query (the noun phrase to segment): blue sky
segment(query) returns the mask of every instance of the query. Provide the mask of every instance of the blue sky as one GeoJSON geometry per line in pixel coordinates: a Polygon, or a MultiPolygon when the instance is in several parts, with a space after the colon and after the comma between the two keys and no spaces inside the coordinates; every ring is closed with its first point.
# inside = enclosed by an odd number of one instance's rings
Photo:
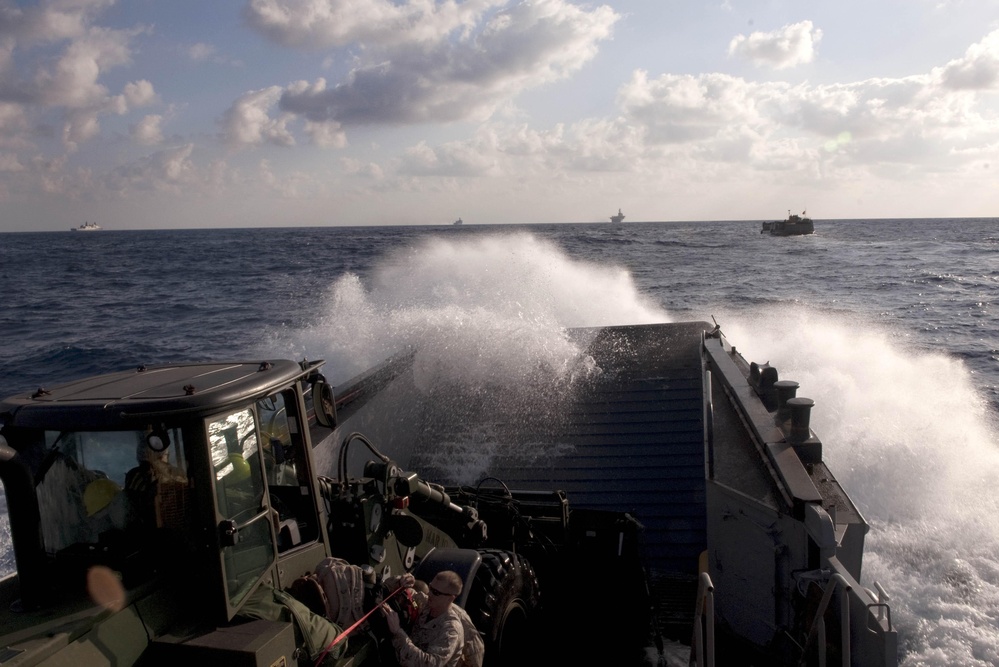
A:
{"type": "Polygon", "coordinates": [[[628,221],[770,219],[803,209],[816,218],[998,216],[999,205],[999,0],[736,1],[624,0],[606,3],[563,0],[56,0],[41,2],[0,1],[0,231],[61,230],[91,220],[108,229],[449,223],[460,216],[468,223],[600,222],[621,207],[628,221]]]}

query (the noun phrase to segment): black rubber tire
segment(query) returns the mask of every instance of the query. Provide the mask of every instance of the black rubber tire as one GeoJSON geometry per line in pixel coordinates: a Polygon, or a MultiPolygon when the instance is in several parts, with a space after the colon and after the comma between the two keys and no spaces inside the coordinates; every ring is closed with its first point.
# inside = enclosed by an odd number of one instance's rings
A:
{"type": "Polygon", "coordinates": [[[476,627],[482,632],[485,645],[484,663],[486,667],[505,667],[509,665],[524,665],[534,662],[534,638],[531,633],[534,618],[540,607],[540,592],[536,574],[528,561],[515,553],[501,550],[483,549],[479,551],[482,561],[476,573],[465,607],[476,627]]]}

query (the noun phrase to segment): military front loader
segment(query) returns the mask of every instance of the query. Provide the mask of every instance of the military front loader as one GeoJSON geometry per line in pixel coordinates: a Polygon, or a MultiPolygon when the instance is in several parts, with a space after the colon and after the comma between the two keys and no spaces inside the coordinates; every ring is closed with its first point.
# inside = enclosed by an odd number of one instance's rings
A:
{"type": "Polygon", "coordinates": [[[626,514],[572,509],[564,492],[512,491],[500,480],[485,477],[478,485],[442,487],[400,467],[362,433],[340,433],[334,391],[321,372],[322,362],[270,361],[150,366],[82,379],[0,401],[0,475],[5,493],[16,572],[0,580],[0,665],[113,665],[208,664],[278,666],[298,664],[375,665],[392,663],[382,632],[372,620],[348,629],[295,602],[294,584],[331,556],[359,567],[370,588],[407,571],[425,582],[441,569],[455,569],[466,583],[459,598],[486,642],[486,665],[530,663],[543,645],[570,655],[594,657],[592,644],[579,628],[597,627],[615,633],[613,653],[623,658],[655,634],[638,550],[639,526],[626,514]],[[287,612],[269,617],[259,614],[259,600],[288,601],[287,612]],[[314,627],[324,626],[337,647],[315,645],[314,627]],[[366,461],[361,471],[347,470],[358,451],[366,461]]]}

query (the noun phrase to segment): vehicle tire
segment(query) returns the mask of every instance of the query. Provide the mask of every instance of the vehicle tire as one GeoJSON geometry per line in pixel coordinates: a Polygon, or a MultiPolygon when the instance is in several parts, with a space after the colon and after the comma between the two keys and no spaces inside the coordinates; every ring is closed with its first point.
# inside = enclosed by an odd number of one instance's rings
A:
{"type": "Polygon", "coordinates": [[[479,550],[482,561],[477,571],[465,607],[472,620],[483,635],[485,646],[484,663],[486,667],[504,667],[508,665],[525,665],[531,662],[533,642],[531,631],[532,621],[540,606],[539,586],[535,572],[528,561],[515,553],[491,549],[479,550]]]}

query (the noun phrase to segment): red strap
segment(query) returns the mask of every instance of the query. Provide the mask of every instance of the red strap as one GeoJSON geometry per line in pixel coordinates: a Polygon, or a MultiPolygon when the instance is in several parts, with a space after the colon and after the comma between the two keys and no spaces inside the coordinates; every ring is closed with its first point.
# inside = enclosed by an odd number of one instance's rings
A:
{"type": "MultiPolygon", "coordinates": [[[[342,632],[324,649],[323,653],[319,656],[314,664],[317,667],[321,664],[332,648],[349,635],[354,630],[359,626],[373,613],[380,608],[381,604],[378,604],[348,628],[342,632]]],[[[400,586],[383,600],[382,603],[386,602],[404,589],[400,586]]]]}

